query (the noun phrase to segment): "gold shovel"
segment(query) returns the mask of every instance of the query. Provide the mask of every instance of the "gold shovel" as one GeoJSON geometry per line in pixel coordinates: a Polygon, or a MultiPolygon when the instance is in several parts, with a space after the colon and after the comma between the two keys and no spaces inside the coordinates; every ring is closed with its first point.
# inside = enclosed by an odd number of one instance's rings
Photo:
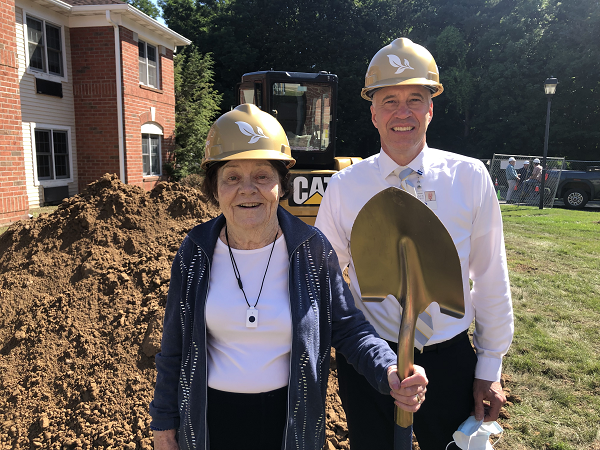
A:
{"type": "MultiPolygon", "coordinates": [[[[458,318],[464,317],[464,298],[460,262],[456,248],[448,232],[440,220],[427,206],[407,192],[391,187],[379,193],[369,200],[358,214],[351,231],[351,253],[363,301],[381,302],[389,295],[393,295],[400,303],[403,309],[398,338],[397,360],[399,376],[403,379],[413,374],[415,330],[418,316],[433,302],[437,302],[442,313],[458,318]]],[[[412,414],[395,407],[395,425],[404,428],[411,427],[413,420],[412,414]]]]}

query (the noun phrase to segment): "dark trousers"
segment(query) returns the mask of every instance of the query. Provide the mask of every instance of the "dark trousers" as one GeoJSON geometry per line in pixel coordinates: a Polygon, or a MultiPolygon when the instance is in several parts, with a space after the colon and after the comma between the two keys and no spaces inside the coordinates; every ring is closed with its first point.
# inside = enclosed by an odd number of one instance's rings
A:
{"type": "Polygon", "coordinates": [[[287,413],[287,386],[273,391],[263,393],[251,394],[226,392],[208,388],[207,420],[210,446],[210,450],[281,450],[283,442],[287,413]]]}
{"type": "MultiPolygon", "coordinates": [[[[424,353],[415,350],[414,363],[424,367],[429,381],[425,401],[418,412],[414,414],[413,429],[421,450],[444,450],[453,439],[452,435],[459,425],[468,418],[472,411],[474,403],[472,389],[477,358],[465,331],[451,346],[424,353]]],[[[351,450],[393,450],[394,404],[391,395],[382,395],[369,384],[364,377],[357,373],[341,354],[336,353],[340,396],[347,419],[351,450]]],[[[393,350],[397,351],[395,343],[388,343],[393,350]]],[[[448,449],[459,449],[453,443],[448,449]]]]}

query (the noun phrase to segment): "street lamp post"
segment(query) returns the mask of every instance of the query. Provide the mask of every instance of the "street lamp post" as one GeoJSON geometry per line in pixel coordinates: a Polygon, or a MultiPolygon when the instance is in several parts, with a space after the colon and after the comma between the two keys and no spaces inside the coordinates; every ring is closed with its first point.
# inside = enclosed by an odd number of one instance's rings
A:
{"type": "Polygon", "coordinates": [[[558,82],[556,78],[550,77],[545,81],[544,86],[545,93],[548,99],[546,124],[542,166],[542,175],[541,179],[539,209],[544,209],[545,189],[546,165],[548,147],[549,133],[550,116],[551,102],[552,98],[555,93],[558,82]]]}

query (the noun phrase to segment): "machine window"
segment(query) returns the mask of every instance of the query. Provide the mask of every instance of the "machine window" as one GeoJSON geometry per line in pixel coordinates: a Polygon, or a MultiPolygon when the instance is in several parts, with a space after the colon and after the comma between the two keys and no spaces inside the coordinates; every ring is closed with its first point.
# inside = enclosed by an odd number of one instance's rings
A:
{"type": "Polygon", "coordinates": [[[273,111],[286,132],[292,150],[301,151],[325,151],[329,145],[329,134],[332,120],[331,101],[331,87],[325,84],[317,83],[273,83],[272,87],[273,97],[273,111]]]}

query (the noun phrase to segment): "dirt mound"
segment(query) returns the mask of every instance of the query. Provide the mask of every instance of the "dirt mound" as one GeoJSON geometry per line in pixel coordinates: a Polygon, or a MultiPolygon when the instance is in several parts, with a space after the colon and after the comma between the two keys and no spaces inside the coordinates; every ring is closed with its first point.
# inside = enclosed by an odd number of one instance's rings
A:
{"type": "MultiPolygon", "coordinates": [[[[82,193],[64,201],[54,213],[14,224],[0,238],[0,449],[152,449],[148,404],[152,399],[155,377],[154,354],[158,352],[172,259],[186,233],[195,225],[216,216],[220,211],[209,205],[199,191],[173,183],[161,183],[148,194],[136,186],[123,185],[115,175],[105,175],[82,193]]],[[[336,380],[332,378],[328,400],[328,448],[349,448],[345,420],[336,392],[336,380]]]]}
{"type": "Polygon", "coordinates": [[[153,355],[158,351],[164,306],[170,275],[170,263],[185,234],[195,225],[217,215],[218,209],[207,206],[206,199],[198,191],[172,183],[161,183],[149,194],[137,187],[124,185],[113,175],[107,175],[88,187],[85,192],[63,202],[53,214],[13,225],[0,239],[0,447],[17,449],[42,448],[150,448],[148,405],[152,397],[155,374],[153,355]]]}

